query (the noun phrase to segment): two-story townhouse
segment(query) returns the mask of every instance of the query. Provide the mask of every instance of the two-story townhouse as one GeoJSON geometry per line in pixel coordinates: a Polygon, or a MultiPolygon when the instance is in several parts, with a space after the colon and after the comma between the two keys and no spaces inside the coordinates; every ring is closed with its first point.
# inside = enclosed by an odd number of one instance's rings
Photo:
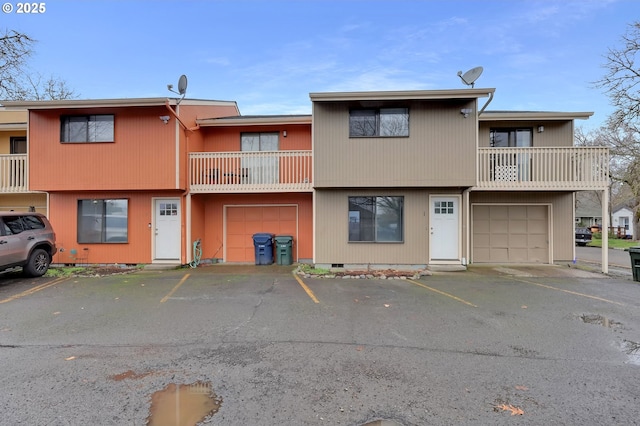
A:
{"type": "Polygon", "coordinates": [[[228,262],[251,263],[256,260],[253,234],[268,233],[277,236],[291,236],[293,242],[292,253],[293,261],[311,262],[313,255],[313,203],[311,137],[311,116],[307,115],[239,116],[201,119],[197,120],[201,135],[201,143],[190,147],[190,240],[201,240],[203,258],[228,262]]]}
{"type": "Polygon", "coordinates": [[[28,159],[27,128],[27,110],[8,110],[3,107],[0,111],[0,210],[9,210],[20,211],[35,210],[46,214],[47,202],[47,194],[30,191],[28,183],[28,170],[29,166],[28,159]]]}
{"type": "Polygon", "coordinates": [[[495,90],[470,88],[457,90],[375,92],[312,93],[315,207],[316,243],[314,262],[321,266],[355,268],[393,266],[406,268],[445,265],[465,265],[472,262],[511,263],[548,263],[574,259],[574,193],[579,190],[601,190],[605,196],[608,183],[608,152],[606,148],[573,148],[573,121],[590,117],[591,113],[485,112],[495,90]]]}
{"type": "Polygon", "coordinates": [[[23,102],[19,101],[3,102],[6,109],[28,109],[29,155],[29,190],[49,192],[48,216],[56,231],[59,250],[53,263],[118,263],[141,264],[157,263],[184,264],[190,255],[191,242],[186,239],[189,150],[202,142],[196,119],[200,117],[232,116],[240,114],[235,102],[158,98],[135,99],[69,100],[23,102]]]}

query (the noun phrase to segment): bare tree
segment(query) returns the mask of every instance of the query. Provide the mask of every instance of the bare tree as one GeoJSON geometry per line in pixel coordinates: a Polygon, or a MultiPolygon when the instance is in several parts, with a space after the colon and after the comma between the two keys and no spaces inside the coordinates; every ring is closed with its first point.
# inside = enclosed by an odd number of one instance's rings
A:
{"type": "Polygon", "coordinates": [[[33,54],[32,47],[35,41],[26,35],[13,31],[6,31],[0,38],[0,99],[19,99],[21,96],[20,79],[25,69],[27,60],[33,54]]]}
{"type": "Polygon", "coordinates": [[[640,119],[640,67],[635,61],[640,58],[640,21],[630,24],[626,34],[622,36],[623,47],[619,48],[610,48],[605,58],[607,62],[603,65],[607,71],[603,78],[595,82],[596,86],[604,89],[616,110],[614,114],[615,120],[619,122],[633,122],[640,119]]]}
{"type": "Polygon", "coordinates": [[[640,224],[637,220],[640,216],[640,133],[637,127],[626,122],[620,122],[618,116],[611,116],[607,123],[587,136],[582,135],[578,137],[585,137],[587,145],[606,146],[610,147],[611,158],[610,165],[610,175],[612,188],[611,199],[612,203],[628,201],[634,213],[634,235],[640,236],[640,224]]]}
{"type": "Polygon", "coordinates": [[[12,30],[7,30],[0,37],[0,99],[21,100],[37,100],[70,99],[77,97],[73,90],[69,88],[64,80],[53,76],[45,77],[38,73],[31,73],[28,67],[28,59],[33,55],[33,47],[36,41],[25,34],[12,30]]]}

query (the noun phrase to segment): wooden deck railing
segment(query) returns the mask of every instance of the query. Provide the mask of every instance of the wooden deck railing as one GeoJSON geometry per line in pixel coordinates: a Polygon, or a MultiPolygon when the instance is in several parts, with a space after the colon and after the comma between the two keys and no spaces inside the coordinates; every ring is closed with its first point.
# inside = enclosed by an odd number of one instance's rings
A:
{"type": "Polygon", "coordinates": [[[190,154],[190,188],[192,193],[225,192],[305,192],[312,191],[312,158],[311,151],[262,151],[258,152],[202,152],[190,154]]]}
{"type": "Polygon", "coordinates": [[[28,174],[27,167],[27,154],[4,154],[0,156],[0,193],[26,192],[28,189],[27,178],[28,174]]]}
{"type": "Polygon", "coordinates": [[[607,188],[609,183],[609,150],[605,147],[548,147],[544,148],[478,148],[478,176],[476,189],[510,190],[602,190],[607,188]]]}

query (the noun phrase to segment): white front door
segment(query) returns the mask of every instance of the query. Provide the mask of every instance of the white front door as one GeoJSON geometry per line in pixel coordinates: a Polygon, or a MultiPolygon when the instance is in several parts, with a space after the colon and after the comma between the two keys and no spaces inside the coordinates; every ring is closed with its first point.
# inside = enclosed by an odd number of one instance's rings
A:
{"type": "Polygon", "coordinates": [[[459,225],[460,221],[459,202],[459,197],[430,197],[430,257],[431,261],[446,261],[459,260],[459,225]]]}
{"type": "Polygon", "coordinates": [[[180,199],[155,199],[154,242],[154,247],[155,259],[162,260],[180,260],[181,248],[181,228],[180,199]]]}

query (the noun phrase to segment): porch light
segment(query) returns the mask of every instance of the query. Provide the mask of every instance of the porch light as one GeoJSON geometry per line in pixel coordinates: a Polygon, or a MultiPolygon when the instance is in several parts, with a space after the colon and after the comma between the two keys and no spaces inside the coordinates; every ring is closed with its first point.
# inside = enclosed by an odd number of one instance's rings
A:
{"type": "Polygon", "coordinates": [[[540,133],[544,132],[544,127],[543,125],[539,125],[537,129],[538,133],[540,133]]]}

